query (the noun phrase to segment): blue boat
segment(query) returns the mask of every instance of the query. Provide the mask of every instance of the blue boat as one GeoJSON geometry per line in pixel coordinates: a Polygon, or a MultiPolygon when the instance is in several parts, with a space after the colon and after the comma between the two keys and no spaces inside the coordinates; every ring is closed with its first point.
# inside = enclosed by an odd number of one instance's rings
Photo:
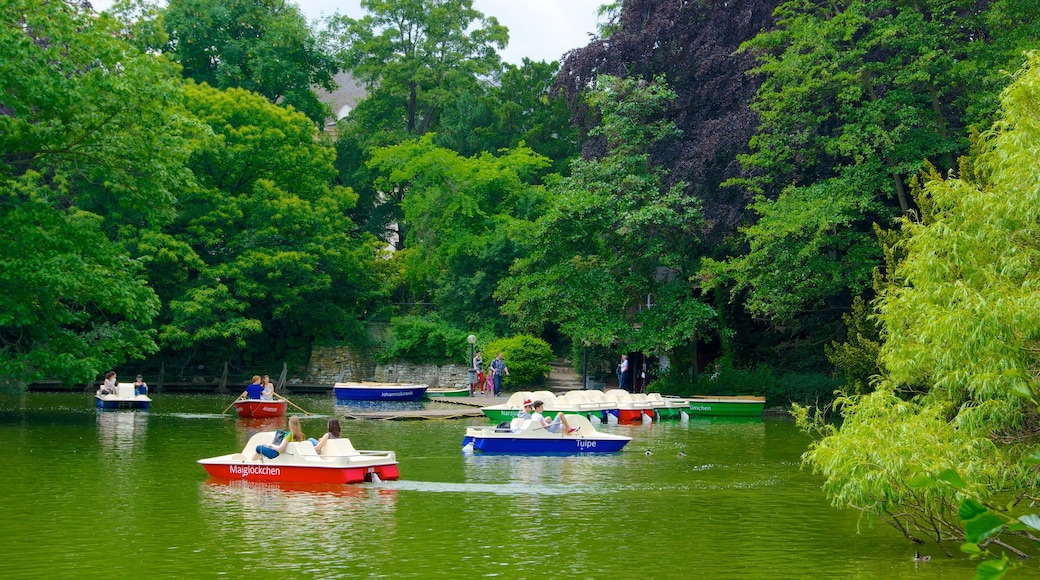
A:
{"type": "Polygon", "coordinates": [[[136,393],[133,383],[117,383],[115,393],[102,394],[100,389],[95,393],[96,409],[139,409],[146,410],[150,408],[151,399],[146,395],[136,393]]]}
{"type": "Polygon", "coordinates": [[[595,429],[587,417],[579,415],[566,415],[566,421],[575,430],[570,433],[551,433],[532,420],[514,419],[507,425],[503,423],[499,426],[472,426],[467,428],[463,443],[463,451],[480,451],[484,453],[551,455],[606,453],[619,452],[630,441],[630,437],[600,432],[595,429]]]}
{"type": "Polygon", "coordinates": [[[347,383],[334,383],[334,390],[337,403],[347,403],[351,401],[417,401],[425,395],[428,385],[397,383],[359,382],[349,382],[347,383]]]}

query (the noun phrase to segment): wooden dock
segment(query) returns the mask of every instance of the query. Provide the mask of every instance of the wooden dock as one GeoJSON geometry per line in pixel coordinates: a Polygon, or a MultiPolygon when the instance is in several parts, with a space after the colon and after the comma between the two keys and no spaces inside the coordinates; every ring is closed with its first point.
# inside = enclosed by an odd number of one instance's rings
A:
{"type": "Polygon", "coordinates": [[[450,403],[458,407],[457,409],[435,409],[384,411],[352,411],[343,413],[341,409],[337,409],[338,414],[346,419],[363,420],[395,420],[399,421],[412,420],[452,420],[484,417],[481,407],[503,403],[507,401],[509,397],[445,397],[435,399],[440,402],[450,403]]]}

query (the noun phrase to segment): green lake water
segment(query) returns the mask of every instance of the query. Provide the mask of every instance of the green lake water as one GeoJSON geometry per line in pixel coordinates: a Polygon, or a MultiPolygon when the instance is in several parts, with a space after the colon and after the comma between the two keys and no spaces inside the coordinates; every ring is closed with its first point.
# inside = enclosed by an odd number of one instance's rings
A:
{"type": "MultiPolygon", "coordinates": [[[[402,479],[375,484],[321,486],[230,483],[210,478],[196,460],[240,450],[253,430],[280,428],[282,421],[249,421],[219,414],[231,399],[214,395],[155,395],[151,411],[96,411],[89,395],[36,393],[18,397],[0,397],[0,439],[5,455],[0,477],[0,520],[5,536],[0,548],[0,578],[464,578],[838,578],[901,579],[972,578],[975,564],[962,557],[946,558],[932,545],[922,549],[934,559],[925,563],[912,562],[914,547],[886,525],[861,522],[857,512],[832,508],[820,490],[821,479],[800,467],[800,456],[809,441],[787,418],[715,419],[599,428],[635,438],[623,452],[604,456],[487,456],[461,452],[464,426],[485,421],[345,421],[344,432],[357,448],[395,450],[402,479]]],[[[324,432],[325,418],[338,412],[331,395],[293,397],[293,401],[319,416],[302,418],[305,433],[316,436],[324,432]]]]}

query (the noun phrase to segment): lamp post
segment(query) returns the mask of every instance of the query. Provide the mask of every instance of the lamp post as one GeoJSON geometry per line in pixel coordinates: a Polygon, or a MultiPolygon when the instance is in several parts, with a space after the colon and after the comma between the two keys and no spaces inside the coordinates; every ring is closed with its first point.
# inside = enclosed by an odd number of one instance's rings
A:
{"type": "Polygon", "coordinates": [[[476,340],[476,335],[471,334],[466,338],[470,346],[469,363],[469,369],[468,374],[471,396],[474,394],[474,386],[477,381],[477,371],[474,367],[473,363],[474,353],[474,348],[476,340]]]}
{"type": "Polygon", "coordinates": [[[589,344],[588,341],[582,341],[583,347],[583,356],[582,379],[582,389],[588,389],[588,372],[587,370],[588,356],[587,352],[589,344]]]}

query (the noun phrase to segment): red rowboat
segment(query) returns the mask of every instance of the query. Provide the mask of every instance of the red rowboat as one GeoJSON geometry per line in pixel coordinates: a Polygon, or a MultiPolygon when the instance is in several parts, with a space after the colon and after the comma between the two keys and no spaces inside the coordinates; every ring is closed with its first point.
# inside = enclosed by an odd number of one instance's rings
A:
{"type": "Polygon", "coordinates": [[[249,399],[236,401],[234,405],[239,416],[245,418],[255,418],[278,417],[285,415],[287,408],[287,401],[283,399],[266,401],[249,399]]]}

